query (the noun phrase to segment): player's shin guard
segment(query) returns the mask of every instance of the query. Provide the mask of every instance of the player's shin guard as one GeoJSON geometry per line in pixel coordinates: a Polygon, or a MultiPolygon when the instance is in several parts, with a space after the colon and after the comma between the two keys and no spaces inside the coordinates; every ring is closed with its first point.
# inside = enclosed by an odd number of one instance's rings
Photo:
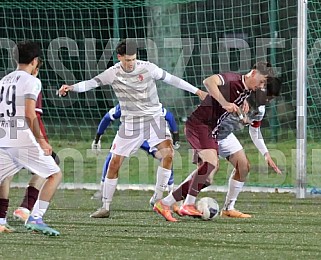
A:
{"type": "Polygon", "coordinates": [[[204,162],[197,170],[196,174],[194,174],[192,179],[191,182],[188,193],[189,194],[193,196],[197,197],[198,194],[203,187],[206,182],[208,177],[210,174],[215,168],[216,167],[212,164],[208,162],[204,162]]]}
{"type": "MultiPolygon", "coordinates": [[[[177,202],[185,199],[189,191],[194,179],[194,184],[195,186],[197,183],[197,188],[198,192],[207,186],[204,185],[208,184],[206,180],[208,176],[215,168],[215,166],[207,162],[205,162],[197,169],[190,174],[185,180],[172,194],[177,202]],[[195,182],[195,176],[202,176],[198,178],[199,183],[195,182]]],[[[198,193],[195,195],[197,196],[198,193]]],[[[191,194],[191,195],[195,196],[192,194],[191,194]]]]}
{"type": "Polygon", "coordinates": [[[0,218],[1,218],[5,219],[6,217],[9,204],[9,199],[4,199],[0,198],[0,218]]]}
{"type": "Polygon", "coordinates": [[[167,187],[167,185],[169,181],[169,179],[172,173],[172,171],[161,167],[159,166],[157,170],[157,179],[155,187],[155,192],[154,197],[155,195],[155,201],[162,198],[163,197],[163,193],[167,187]]]}
{"type": "Polygon", "coordinates": [[[39,194],[39,190],[32,186],[28,186],[25,192],[24,198],[20,206],[21,207],[28,209],[30,212],[34,206],[34,205],[37,200],[39,194]]]}
{"type": "Polygon", "coordinates": [[[103,192],[103,196],[102,200],[103,204],[103,208],[104,208],[107,210],[109,210],[110,205],[112,201],[114,193],[115,193],[118,181],[118,178],[114,179],[110,179],[106,178],[104,183],[103,192]]]}

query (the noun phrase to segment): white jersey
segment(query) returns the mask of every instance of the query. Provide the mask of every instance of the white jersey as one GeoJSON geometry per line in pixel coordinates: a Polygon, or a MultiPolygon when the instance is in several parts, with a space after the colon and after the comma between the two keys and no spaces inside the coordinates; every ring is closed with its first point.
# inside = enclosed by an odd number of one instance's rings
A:
{"type": "Polygon", "coordinates": [[[41,81],[35,77],[22,70],[17,70],[3,77],[0,82],[0,148],[9,147],[21,147],[36,143],[35,138],[25,118],[25,99],[27,98],[36,100],[41,90],[41,81]]]}
{"type": "Polygon", "coordinates": [[[120,62],[109,68],[102,73],[96,76],[94,80],[98,81],[101,85],[111,85],[119,101],[122,113],[121,121],[128,121],[142,117],[148,117],[160,116],[162,113],[162,106],[159,100],[155,81],[158,80],[164,79],[166,72],[154,64],[146,61],[137,60],[136,62],[135,69],[131,72],[125,72],[122,68],[120,62]]]}

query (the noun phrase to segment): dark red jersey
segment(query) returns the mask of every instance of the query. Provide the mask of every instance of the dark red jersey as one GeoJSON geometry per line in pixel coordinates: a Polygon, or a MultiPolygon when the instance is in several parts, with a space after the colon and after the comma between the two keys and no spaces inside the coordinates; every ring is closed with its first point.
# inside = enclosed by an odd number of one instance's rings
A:
{"type": "Polygon", "coordinates": [[[37,99],[36,103],[36,107],[35,109],[39,124],[40,129],[46,141],[48,142],[48,136],[47,136],[45,127],[41,118],[42,114],[43,114],[42,105],[42,92],[40,92],[37,99]]]}
{"type": "MultiPolygon", "coordinates": [[[[204,124],[208,126],[212,130],[214,135],[216,134],[218,126],[220,125],[222,120],[229,114],[212,96],[208,95],[194,111],[189,118],[190,123],[197,124],[204,124]]],[[[243,103],[246,98],[250,95],[251,91],[246,89],[244,82],[244,77],[240,74],[230,72],[228,73],[218,74],[222,82],[222,85],[218,87],[224,98],[229,102],[234,103],[239,106],[243,103]]]]}

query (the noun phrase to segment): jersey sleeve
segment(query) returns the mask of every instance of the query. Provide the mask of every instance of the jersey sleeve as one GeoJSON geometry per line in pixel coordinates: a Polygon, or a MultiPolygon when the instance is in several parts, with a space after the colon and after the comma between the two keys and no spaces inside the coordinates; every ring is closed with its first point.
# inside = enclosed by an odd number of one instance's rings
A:
{"type": "Polygon", "coordinates": [[[166,74],[166,70],[165,72],[164,70],[160,68],[156,65],[152,63],[147,63],[146,68],[150,71],[151,75],[154,80],[161,80],[165,79],[166,74]]]}
{"type": "Polygon", "coordinates": [[[112,84],[116,76],[116,70],[114,65],[113,67],[111,67],[106,70],[98,75],[94,77],[94,81],[95,80],[97,81],[99,85],[108,85],[112,84]]]}
{"type": "Polygon", "coordinates": [[[27,99],[32,99],[36,101],[37,101],[38,96],[42,88],[42,85],[40,80],[39,79],[32,76],[32,78],[29,78],[26,83],[25,85],[24,92],[24,98],[27,99]]]}

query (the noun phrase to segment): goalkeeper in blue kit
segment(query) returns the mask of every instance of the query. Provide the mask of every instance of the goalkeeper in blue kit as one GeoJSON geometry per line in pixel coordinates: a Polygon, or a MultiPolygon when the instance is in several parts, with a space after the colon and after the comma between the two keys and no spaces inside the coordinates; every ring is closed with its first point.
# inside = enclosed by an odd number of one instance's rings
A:
{"type": "MultiPolygon", "coordinates": [[[[96,135],[91,147],[93,152],[97,154],[101,152],[101,137],[104,133],[108,126],[114,121],[121,117],[121,109],[119,104],[109,110],[104,116],[100,122],[98,126],[96,135]]],[[[179,138],[179,134],[178,127],[173,114],[165,108],[162,108],[162,112],[172,134],[173,141],[173,145],[174,149],[178,149],[180,147],[179,138]]],[[[102,171],[101,185],[101,189],[93,195],[92,199],[102,199],[102,189],[108,169],[109,164],[112,157],[112,153],[110,151],[106,158],[102,171]]],[[[141,149],[145,151],[150,155],[157,159],[161,159],[159,154],[156,149],[150,148],[146,140],[140,147],[141,149]]],[[[173,190],[174,184],[174,178],[173,169],[172,167],[171,174],[169,179],[167,188],[169,193],[173,190]]],[[[152,205],[153,207],[156,200],[156,194],[154,194],[150,200],[151,207],[152,205]]]]}

